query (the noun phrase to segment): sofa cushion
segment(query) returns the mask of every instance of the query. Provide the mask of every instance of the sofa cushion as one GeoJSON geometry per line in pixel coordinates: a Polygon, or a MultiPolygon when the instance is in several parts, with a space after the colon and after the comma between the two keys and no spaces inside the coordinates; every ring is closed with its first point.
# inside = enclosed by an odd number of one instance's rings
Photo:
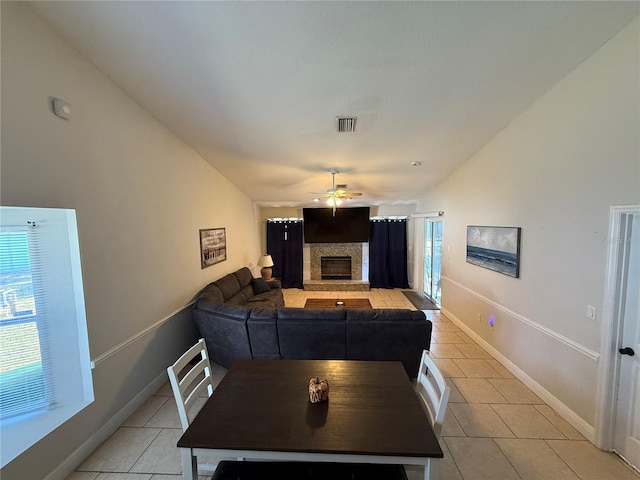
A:
{"type": "Polygon", "coordinates": [[[363,310],[357,309],[347,310],[346,329],[347,334],[346,359],[353,360],[401,360],[410,378],[416,378],[422,350],[428,350],[430,346],[432,323],[426,319],[424,312],[398,309],[363,310]]]}
{"type": "Polygon", "coordinates": [[[275,308],[259,308],[253,308],[247,321],[247,325],[253,358],[258,359],[280,359],[280,354],[278,340],[278,335],[276,321],[277,317],[275,308]]]}
{"type": "Polygon", "coordinates": [[[251,308],[243,305],[232,305],[223,303],[211,302],[201,299],[197,303],[196,309],[201,311],[213,313],[217,317],[227,317],[245,321],[249,316],[251,312],[251,308]]]}
{"type": "Polygon", "coordinates": [[[251,281],[252,286],[254,295],[259,295],[259,294],[267,292],[271,290],[271,288],[263,278],[252,278],[251,281]]]}
{"type": "Polygon", "coordinates": [[[283,359],[346,359],[346,333],[345,320],[346,316],[345,309],[309,309],[284,307],[277,310],[277,324],[280,352],[283,359]]]}
{"type": "Polygon", "coordinates": [[[233,273],[237,280],[241,289],[251,284],[253,278],[253,274],[251,272],[247,267],[243,267],[233,273]]]}
{"type": "Polygon", "coordinates": [[[271,289],[268,291],[254,296],[247,301],[246,305],[253,307],[274,308],[279,308],[284,306],[284,298],[281,290],[275,290],[271,289]]]}
{"type": "Polygon", "coordinates": [[[245,298],[245,302],[253,297],[254,297],[253,287],[252,286],[250,282],[249,284],[244,287],[240,290],[240,292],[245,298]]]}
{"type": "Polygon", "coordinates": [[[268,308],[275,309],[279,307],[274,300],[268,297],[259,296],[255,296],[250,299],[245,305],[245,306],[253,308],[268,308]]]}
{"type": "Polygon", "coordinates": [[[211,283],[201,290],[197,297],[197,302],[202,301],[213,303],[224,303],[224,297],[222,291],[213,283],[211,283]]]}
{"type": "Polygon", "coordinates": [[[239,292],[241,288],[236,276],[232,274],[227,274],[220,279],[213,283],[221,290],[225,302],[231,298],[239,292]]]}
{"type": "Polygon", "coordinates": [[[212,361],[226,368],[230,367],[233,362],[238,359],[252,359],[246,324],[251,309],[247,307],[215,303],[202,302],[198,302],[198,308],[193,310],[193,317],[200,334],[205,340],[212,361]]]}

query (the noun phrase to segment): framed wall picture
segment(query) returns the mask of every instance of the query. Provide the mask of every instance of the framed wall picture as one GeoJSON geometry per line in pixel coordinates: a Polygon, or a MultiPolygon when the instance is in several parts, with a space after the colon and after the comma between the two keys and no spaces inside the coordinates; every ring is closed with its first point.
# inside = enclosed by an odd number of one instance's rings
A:
{"type": "Polygon", "coordinates": [[[519,278],[520,262],[520,249],[521,227],[471,226],[467,226],[467,244],[466,261],[471,264],[486,268],[512,277],[519,278]]]}
{"type": "Polygon", "coordinates": [[[199,229],[201,260],[201,269],[208,267],[226,260],[227,259],[226,242],[226,232],[225,228],[212,228],[208,229],[199,229]]]}

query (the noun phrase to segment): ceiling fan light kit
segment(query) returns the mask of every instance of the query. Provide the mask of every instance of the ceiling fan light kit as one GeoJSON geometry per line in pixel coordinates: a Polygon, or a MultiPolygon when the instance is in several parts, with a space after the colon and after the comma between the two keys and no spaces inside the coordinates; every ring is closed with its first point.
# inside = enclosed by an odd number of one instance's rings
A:
{"type": "MultiPolygon", "coordinates": [[[[315,194],[327,198],[327,203],[333,210],[333,216],[335,216],[336,208],[337,206],[342,204],[344,200],[351,200],[351,197],[363,195],[359,192],[347,192],[347,184],[342,184],[336,185],[335,180],[335,175],[340,172],[334,168],[329,170],[332,175],[332,188],[328,189],[326,193],[322,194],[315,194]]],[[[320,202],[320,197],[314,197],[313,202],[320,202]]]]}

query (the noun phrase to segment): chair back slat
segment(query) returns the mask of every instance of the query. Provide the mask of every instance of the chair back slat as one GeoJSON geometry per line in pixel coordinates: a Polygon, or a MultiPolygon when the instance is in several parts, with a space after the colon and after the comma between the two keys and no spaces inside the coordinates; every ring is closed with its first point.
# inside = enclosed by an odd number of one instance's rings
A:
{"type": "Polygon", "coordinates": [[[198,399],[199,398],[208,398],[210,395],[208,391],[211,386],[207,380],[208,379],[203,379],[194,389],[189,392],[184,401],[185,409],[189,418],[189,424],[197,412],[192,411],[193,406],[198,399]]]}
{"type": "MultiPolygon", "coordinates": [[[[198,363],[192,366],[191,368],[179,382],[181,391],[183,393],[190,391],[190,386],[193,390],[192,384],[197,380],[210,377],[211,373],[208,361],[207,359],[201,359],[198,363]]],[[[200,383],[198,380],[198,384],[200,383]]]]}
{"type": "Polygon", "coordinates": [[[437,437],[439,437],[445,415],[450,392],[450,388],[446,383],[445,378],[429,355],[429,351],[424,350],[422,356],[416,382],[416,390],[423,403],[426,411],[429,414],[433,429],[437,437]]]}
{"type": "MultiPolygon", "coordinates": [[[[204,339],[200,339],[197,343],[188,350],[172,365],[167,368],[167,371],[174,395],[183,431],[187,429],[191,420],[190,412],[197,399],[198,397],[203,396],[206,390],[208,396],[213,395],[213,383],[212,372],[209,357],[204,339]],[[200,357],[195,364],[191,364],[198,356],[200,357]],[[185,369],[187,369],[183,376],[179,377],[185,369]]],[[[191,412],[193,415],[197,412],[191,412]]]]}

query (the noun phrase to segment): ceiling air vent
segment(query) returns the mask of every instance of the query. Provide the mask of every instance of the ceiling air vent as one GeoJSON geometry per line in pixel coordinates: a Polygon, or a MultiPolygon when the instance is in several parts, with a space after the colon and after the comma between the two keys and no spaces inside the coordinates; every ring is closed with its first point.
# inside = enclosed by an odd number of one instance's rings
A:
{"type": "Polygon", "coordinates": [[[356,123],[357,117],[336,117],[337,125],[337,132],[355,132],[356,123]]]}

